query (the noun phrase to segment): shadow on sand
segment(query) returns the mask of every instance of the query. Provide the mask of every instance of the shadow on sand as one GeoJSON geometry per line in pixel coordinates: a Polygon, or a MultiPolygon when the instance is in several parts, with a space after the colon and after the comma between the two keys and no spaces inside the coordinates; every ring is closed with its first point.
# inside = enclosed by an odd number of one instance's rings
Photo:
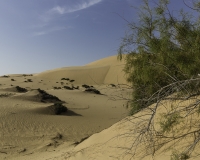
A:
{"type": "MultiPolygon", "coordinates": [[[[52,106],[46,106],[48,107],[43,107],[35,109],[34,109],[30,112],[33,112],[37,114],[50,115],[58,115],[56,114],[55,113],[52,109],[52,106]]],[[[60,114],[57,116],[83,116],[81,114],[77,114],[77,113],[68,109],[67,111],[60,114]]]]}

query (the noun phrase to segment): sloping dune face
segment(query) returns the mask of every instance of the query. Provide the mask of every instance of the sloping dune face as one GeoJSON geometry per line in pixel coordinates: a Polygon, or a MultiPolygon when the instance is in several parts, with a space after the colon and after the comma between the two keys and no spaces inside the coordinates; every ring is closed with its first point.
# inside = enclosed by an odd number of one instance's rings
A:
{"type": "MultiPolygon", "coordinates": [[[[170,132],[165,133],[164,132],[165,136],[161,137],[162,129],[162,125],[160,125],[160,119],[163,123],[164,116],[163,115],[174,110],[181,109],[197,102],[193,98],[182,101],[180,100],[173,101],[165,100],[159,105],[152,122],[152,109],[157,105],[154,104],[145,109],[138,113],[132,116],[127,117],[116,123],[109,128],[104,130],[101,132],[93,135],[78,145],[70,152],[63,154],[63,159],[72,160],[84,160],[91,159],[100,160],[104,159],[109,160],[116,160],[114,159],[123,160],[184,160],[188,159],[195,160],[199,160],[200,158],[199,152],[200,146],[198,145],[199,141],[193,133],[197,130],[200,130],[196,128],[196,124],[199,124],[199,113],[195,113],[186,118],[184,117],[176,124],[172,128],[170,132]],[[155,129],[152,133],[151,127],[155,129]],[[148,123],[151,122],[152,126],[148,123]]],[[[185,114],[181,113],[182,117],[185,114]]],[[[198,100],[200,97],[197,97],[198,100]]]]}
{"type": "Polygon", "coordinates": [[[117,60],[117,56],[111,56],[88,64],[84,66],[72,67],[68,67],[56,69],[54,70],[46,71],[36,75],[36,76],[41,78],[44,79],[55,80],[59,80],[63,78],[68,78],[72,80],[75,80],[73,84],[99,84],[97,85],[104,84],[127,84],[123,70],[125,64],[124,61],[119,61],[117,60]]]}

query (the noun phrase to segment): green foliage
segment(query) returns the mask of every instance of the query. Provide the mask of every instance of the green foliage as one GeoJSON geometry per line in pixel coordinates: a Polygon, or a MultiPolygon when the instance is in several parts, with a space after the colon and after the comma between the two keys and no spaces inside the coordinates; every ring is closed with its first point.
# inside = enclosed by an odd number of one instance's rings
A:
{"type": "Polygon", "coordinates": [[[161,129],[163,133],[166,132],[167,132],[171,131],[172,127],[180,122],[181,116],[177,113],[173,113],[171,114],[164,114],[163,113],[162,118],[160,122],[159,121],[161,129]]]}
{"type": "Polygon", "coordinates": [[[174,151],[171,156],[171,160],[186,160],[190,158],[190,156],[188,154],[184,153],[179,153],[176,151],[174,151]]]}
{"type": "MultiPolygon", "coordinates": [[[[127,77],[128,82],[132,83],[133,89],[134,87],[132,109],[131,114],[133,114],[155,102],[156,102],[156,99],[150,99],[150,97],[163,87],[175,82],[196,77],[198,75],[200,66],[200,22],[189,14],[182,11],[179,12],[180,16],[174,17],[168,8],[169,0],[160,0],[154,7],[150,8],[150,0],[143,0],[144,4],[139,13],[139,23],[129,23],[130,31],[129,35],[125,36],[119,49],[119,58],[121,59],[123,54],[128,53],[125,58],[126,64],[124,71],[127,73],[128,79],[127,77]]],[[[191,85],[185,88],[190,90],[199,89],[199,84],[197,85],[191,85]]],[[[163,96],[167,96],[176,91],[172,90],[167,93],[163,96]]]]}

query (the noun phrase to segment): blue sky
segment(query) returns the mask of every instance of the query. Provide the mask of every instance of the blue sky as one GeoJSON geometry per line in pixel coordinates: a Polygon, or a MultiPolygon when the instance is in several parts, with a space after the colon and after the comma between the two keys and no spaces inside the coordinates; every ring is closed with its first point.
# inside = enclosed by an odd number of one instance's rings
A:
{"type": "MultiPolygon", "coordinates": [[[[140,0],[0,0],[0,71],[0,75],[20,73],[38,73],[43,71],[62,67],[83,65],[98,59],[117,54],[117,50],[124,35],[127,28],[127,22],[122,19],[121,16],[130,21],[137,18],[131,5],[139,8],[140,0]]],[[[180,6],[179,3],[183,0],[178,0],[173,2],[172,6],[180,6]]]]}

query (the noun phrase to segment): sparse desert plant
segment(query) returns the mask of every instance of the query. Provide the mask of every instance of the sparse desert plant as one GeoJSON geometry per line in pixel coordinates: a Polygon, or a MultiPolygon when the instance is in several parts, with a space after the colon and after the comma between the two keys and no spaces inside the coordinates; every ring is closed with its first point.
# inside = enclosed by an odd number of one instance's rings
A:
{"type": "Polygon", "coordinates": [[[41,102],[45,102],[43,103],[48,102],[59,102],[60,103],[64,101],[62,101],[57,97],[47,93],[46,91],[42,90],[39,88],[38,89],[39,94],[41,97],[41,102]]]}
{"type": "Polygon", "coordinates": [[[61,87],[52,87],[55,89],[61,89],[61,87]]]}
{"type": "Polygon", "coordinates": [[[84,90],[87,92],[91,92],[96,94],[100,94],[102,93],[98,90],[93,88],[88,88],[84,90]]]}
{"type": "Polygon", "coordinates": [[[70,80],[71,83],[75,81],[76,80],[70,80]]]}
{"type": "Polygon", "coordinates": [[[27,79],[27,82],[33,82],[32,79],[27,79]]]}
{"type": "Polygon", "coordinates": [[[20,92],[26,92],[29,91],[25,88],[19,87],[21,86],[16,86],[17,91],[20,92]]]}
{"type": "Polygon", "coordinates": [[[31,74],[23,74],[22,76],[26,77],[27,76],[34,76],[31,74]]]}
{"type": "Polygon", "coordinates": [[[71,79],[67,78],[61,78],[61,80],[65,80],[69,81],[71,79]]]}
{"type": "Polygon", "coordinates": [[[82,87],[86,88],[90,88],[90,86],[89,85],[83,84],[82,87]]]}
{"type": "Polygon", "coordinates": [[[15,81],[15,79],[11,79],[11,81],[15,81]]]}
{"type": "Polygon", "coordinates": [[[59,115],[68,111],[67,107],[66,107],[61,103],[54,103],[53,108],[55,114],[58,115],[59,115]]]}
{"type": "Polygon", "coordinates": [[[1,77],[8,78],[11,76],[4,75],[1,77]]]}
{"type": "Polygon", "coordinates": [[[73,90],[73,88],[68,86],[66,86],[62,87],[68,90],[73,90]]]}
{"type": "Polygon", "coordinates": [[[110,86],[115,87],[117,86],[114,84],[110,84],[110,86]]]}
{"type": "Polygon", "coordinates": [[[2,93],[4,94],[0,94],[0,97],[8,97],[14,94],[10,93],[2,93]]]}
{"type": "Polygon", "coordinates": [[[186,160],[190,158],[190,156],[186,153],[180,153],[177,151],[173,151],[171,156],[171,160],[186,160]]]}
{"type": "Polygon", "coordinates": [[[162,114],[160,122],[159,123],[161,124],[159,124],[161,128],[161,132],[170,132],[174,125],[178,125],[176,124],[180,123],[181,117],[179,113],[174,112],[172,113],[162,114]]]}

